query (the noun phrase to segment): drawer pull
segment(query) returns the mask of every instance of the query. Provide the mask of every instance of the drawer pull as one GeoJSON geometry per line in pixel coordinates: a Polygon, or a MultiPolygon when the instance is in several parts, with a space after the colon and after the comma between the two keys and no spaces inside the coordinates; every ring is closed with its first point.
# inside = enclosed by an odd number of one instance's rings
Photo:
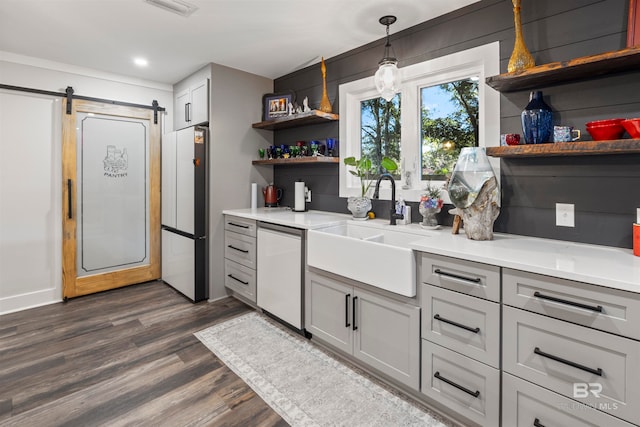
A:
{"type": "Polygon", "coordinates": [[[348,312],[349,310],[349,300],[351,296],[351,294],[346,294],[345,297],[345,327],[350,327],[351,325],[349,322],[348,312]]]}
{"type": "Polygon", "coordinates": [[[466,281],[475,283],[479,283],[481,282],[481,278],[471,278],[451,273],[445,272],[439,269],[435,269],[434,272],[437,274],[444,276],[458,279],[466,281]]]}
{"type": "Polygon", "coordinates": [[[533,422],[534,427],[546,427],[542,424],[541,424],[538,418],[535,418],[534,423],[533,422]]]}
{"type": "Polygon", "coordinates": [[[539,291],[534,292],[534,296],[539,298],[556,302],[572,306],[590,310],[598,312],[603,312],[603,307],[599,305],[597,306],[593,306],[571,301],[558,298],[542,294],[539,291]]]}
{"type": "Polygon", "coordinates": [[[538,346],[534,349],[534,353],[544,357],[549,358],[556,361],[576,368],[591,373],[595,375],[602,376],[602,368],[593,369],[577,363],[561,358],[557,356],[546,353],[540,350],[538,346]]]}
{"type": "Polygon", "coordinates": [[[473,328],[447,319],[443,318],[438,314],[437,314],[432,317],[436,320],[461,328],[474,333],[479,333],[480,329],[479,327],[473,328]]]}
{"type": "Polygon", "coordinates": [[[454,382],[441,376],[438,370],[434,375],[434,377],[460,390],[468,394],[477,398],[478,398],[480,394],[480,390],[473,391],[469,390],[469,389],[454,382]]]}
{"type": "Polygon", "coordinates": [[[231,222],[227,223],[232,226],[233,226],[245,229],[249,229],[250,227],[250,226],[239,224],[231,222]]]}
{"type": "Polygon", "coordinates": [[[232,245],[228,245],[228,247],[237,251],[244,253],[248,253],[249,251],[250,250],[246,250],[238,248],[232,245]]]}
{"type": "Polygon", "coordinates": [[[231,274],[228,274],[227,276],[236,281],[241,283],[245,285],[248,285],[249,283],[248,281],[244,281],[240,279],[237,278],[231,274]]]}

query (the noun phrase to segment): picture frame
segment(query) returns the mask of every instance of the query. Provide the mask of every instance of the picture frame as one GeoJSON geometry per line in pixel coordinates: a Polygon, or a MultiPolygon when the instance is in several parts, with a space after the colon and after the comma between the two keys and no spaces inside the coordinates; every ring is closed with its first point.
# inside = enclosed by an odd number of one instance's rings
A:
{"type": "Polygon", "coordinates": [[[262,100],[263,112],[263,116],[262,120],[265,121],[272,120],[279,117],[285,116],[289,114],[289,109],[288,105],[295,103],[295,95],[293,91],[284,91],[277,93],[268,93],[263,96],[262,100]]]}
{"type": "Polygon", "coordinates": [[[640,0],[630,0],[628,22],[627,47],[640,46],[640,0]]]}

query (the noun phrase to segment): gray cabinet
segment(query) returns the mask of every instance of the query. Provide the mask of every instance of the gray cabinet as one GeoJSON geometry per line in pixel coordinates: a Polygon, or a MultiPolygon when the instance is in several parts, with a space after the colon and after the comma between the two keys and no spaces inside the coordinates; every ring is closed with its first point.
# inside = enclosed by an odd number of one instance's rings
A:
{"type": "Polygon", "coordinates": [[[493,427],[499,425],[500,391],[500,371],[470,358],[435,344],[430,343],[423,347],[422,364],[422,393],[480,425],[493,427]]]}
{"type": "Polygon", "coordinates": [[[401,383],[419,391],[420,371],[419,349],[420,341],[420,308],[362,288],[352,282],[308,271],[306,277],[305,300],[305,327],[314,337],[354,357],[369,366],[401,383]]]}
{"type": "Polygon", "coordinates": [[[256,289],[256,230],[257,226],[256,221],[228,215],[225,215],[225,258],[224,262],[225,274],[224,284],[226,288],[232,291],[237,295],[251,303],[255,304],[257,300],[256,289]]]}
{"type": "Polygon", "coordinates": [[[500,267],[432,254],[423,254],[421,265],[422,349],[422,379],[421,392],[425,395],[477,424],[485,426],[498,426],[500,417],[500,267]]]}
{"type": "Polygon", "coordinates": [[[631,427],[631,424],[599,411],[588,405],[583,405],[563,396],[506,373],[503,373],[503,412],[502,425],[510,427],[552,426],[575,427],[631,427]]]}
{"type": "Polygon", "coordinates": [[[518,309],[504,306],[503,359],[504,371],[574,399],[577,405],[593,406],[613,415],[640,425],[640,412],[637,406],[640,401],[640,342],[518,309]]]}
{"type": "Polygon", "coordinates": [[[208,122],[209,120],[209,91],[208,78],[194,83],[188,87],[178,92],[174,96],[174,128],[177,130],[187,127],[208,122]]]}
{"type": "MultiPolygon", "coordinates": [[[[640,425],[638,405],[640,398],[640,344],[637,324],[640,319],[640,299],[638,294],[616,290],[590,284],[509,269],[503,269],[503,328],[502,351],[504,383],[528,396],[519,400],[514,409],[509,393],[503,393],[504,420],[517,420],[521,424],[521,419],[535,415],[543,425],[581,425],[584,415],[593,413],[588,419],[607,419],[603,413],[640,425]],[[560,401],[557,395],[563,395],[570,410],[548,411],[537,399],[555,403],[560,401]]],[[[625,425],[616,419],[592,425],[625,425]]]]}

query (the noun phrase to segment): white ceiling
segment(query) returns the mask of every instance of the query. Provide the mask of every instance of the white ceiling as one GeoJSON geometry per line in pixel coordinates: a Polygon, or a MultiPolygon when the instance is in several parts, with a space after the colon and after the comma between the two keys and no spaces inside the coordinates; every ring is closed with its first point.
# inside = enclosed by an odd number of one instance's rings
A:
{"type": "Polygon", "coordinates": [[[191,16],[186,18],[150,5],[141,0],[0,0],[0,51],[59,62],[164,83],[173,84],[208,63],[212,62],[271,78],[276,78],[320,61],[320,55],[329,58],[384,37],[386,28],[377,21],[382,15],[395,14],[399,19],[390,29],[391,34],[480,0],[186,0],[199,8],[191,16]],[[133,65],[133,57],[145,57],[150,63],[145,69],[133,65]]]}

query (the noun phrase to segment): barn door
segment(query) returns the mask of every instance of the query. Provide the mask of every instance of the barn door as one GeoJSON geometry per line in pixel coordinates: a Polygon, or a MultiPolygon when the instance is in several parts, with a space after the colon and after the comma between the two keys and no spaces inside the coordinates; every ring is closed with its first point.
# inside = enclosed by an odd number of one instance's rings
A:
{"type": "MultiPolygon", "coordinates": [[[[153,111],[148,109],[106,104],[91,101],[73,100],[71,114],[63,115],[63,297],[68,298],[97,292],[160,278],[160,124],[153,124],[153,111]]],[[[66,101],[62,111],[66,111],[66,101]]]]}

